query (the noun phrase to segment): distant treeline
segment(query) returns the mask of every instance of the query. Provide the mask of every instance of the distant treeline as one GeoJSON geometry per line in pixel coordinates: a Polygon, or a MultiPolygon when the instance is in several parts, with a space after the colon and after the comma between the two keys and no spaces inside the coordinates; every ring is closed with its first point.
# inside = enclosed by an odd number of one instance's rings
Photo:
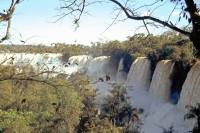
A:
{"type": "Polygon", "coordinates": [[[102,42],[95,42],[90,45],[92,46],[85,46],[81,44],[75,44],[55,43],[50,46],[46,46],[41,44],[39,45],[0,45],[1,53],[7,52],[14,53],[23,53],[21,52],[30,53],[63,53],[63,60],[67,60],[69,57],[77,55],[90,55],[94,57],[105,55],[103,56],[111,56],[114,63],[117,68],[121,58],[124,58],[124,72],[128,72],[130,68],[133,61],[138,57],[145,56],[149,58],[152,62],[156,62],[152,64],[152,68],[157,61],[165,59],[170,59],[177,62],[182,63],[183,67],[187,67],[193,65],[196,60],[195,56],[196,50],[193,46],[189,39],[181,34],[173,31],[167,31],[162,34],[157,36],[151,35],[146,36],[145,34],[135,34],[134,36],[128,37],[126,41],[121,42],[117,40],[108,41],[102,42]]]}
{"type": "MultiPolygon", "coordinates": [[[[73,74],[67,79],[68,75],[61,73],[54,77],[50,71],[42,70],[38,67],[38,72],[34,71],[33,67],[29,65],[25,66],[9,65],[8,66],[0,65],[0,121],[0,132],[11,133],[9,132],[32,133],[40,132],[47,133],[64,132],[77,133],[110,132],[119,133],[138,132],[142,128],[138,115],[144,112],[144,109],[133,108],[130,104],[129,97],[128,98],[126,88],[116,83],[112,84],[113,89],[108,91],[111,93],[105,97],[105,104],[103,104],[100,111],[95,109],[95,99],[98,89],[95,89],[91,86],[90,77],[86,76],[84,70],[73,74]],[[136,128],[135,126],[132,131],[126,130],[125,124],[131,122],[129,121],[138,123],[136,128]],[[120,122],[124,119],[128,121],[120,122]]],[[[175,32],[169,31],[157,36],[141,34],[137,34],[131,37],[127,37],[127,40],[122,42],[116,40],[104,42],[95,42],[90,46],[86,46],[79,44],[70,44],[55,43],[50,46],[38,45],[0,45],[1,53],[63,53],[63,60],[68,60],[69,57],[77,55],[90,55],[94,57],[105,55],[107,56],[111,56],[111,60],[117,68],[121,58],[124,58],[124,70],[122,71],[128,72],[132,63],[137,57],[146,56],[151,60],[151,65],[152,75],[158,60],[169,59],[175,61],[174,69],[169,78],[173,80],[171,91],[171,93],[180,93],[182,85],[190,68],[196,61],[195,55],[196,51],[190,41],[184,36],[175,32]]],[[[189,113],[185,118],[191,118],[189,113]]],[[[174,130],[170,126],[170,131],[174,130]]],[[[172,101],[175,103],[178,101],[172,101]]],[[[9,59],[14,60],[14,58],[9,59]]]]}

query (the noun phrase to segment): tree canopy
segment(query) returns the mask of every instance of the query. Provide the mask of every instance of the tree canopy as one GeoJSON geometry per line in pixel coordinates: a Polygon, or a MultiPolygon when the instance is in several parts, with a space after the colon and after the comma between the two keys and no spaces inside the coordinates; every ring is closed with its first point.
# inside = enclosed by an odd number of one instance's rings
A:
{"type": "Polygon", "coordinates": [[[64,17],[67,15],[71,14],[76,16],[75,22],[73,23],[78,24],[82,14],[87,12],[85,11],[88,6],[95,3],[109,2],[114,3],[116,7],[114,9],[115,11],[119,11],[119,12],[114,20],[115,22],[121,12],[124,12],[127,18],[125,19],[130,19],[138,21],[142,21],[143,24],[146,29],[148,34],[151,34],[151,31],[149,31],[148,26],[152,26],[157,28],[162,27],[166,27],[173,30],[185,35],[186,36],[192,41],[194,46],[198,50],[196,54],[198,57],[200,54],[200,22],[199,5],[193,0],[172,0],[168,1],[162,0],[157,0],[151,3],[138,6],[139,0],[132,1],[130,0],[122,1],[118,0],[98,1],[84,1],[86,0],[80,1],[77,0],[73,1],[66,1],[60,0],[63,4],[64,5],[60,8],[66,11],[65,13],[61,14],[60,18],[64,17]],[[158,19],[162,16],[154,16],[154,12],[159,8],[165,8],[166,2],[170,2],[174,4],[174,8],[171,10],[167,10],[170,14],[165,21],[158,19]],[[189,22],[184,25],[184,28],[180,27],[177,26],[177,22],[172,22],[171,23],[170,18],[175,9],[180,11],[178,12],[180,12],[178,19],[177,17],[178,23],[183,18],[187,20],[189,22]],[[146,8],[148,14],[142,16],[140,12],[142,8],[146,8]],[[190,28],[190,30],[187,29],[190,28]]]}
{"type": "MultiPolygon", "coordinates": [[[[148,27],[156,27],[154,28],[166,27],[170,29],[174,30],[188,37],[192,41],[194,46],[198,50],[196,54],[198,57],[200,54],[200,21],[199,6],[197,1],[191,0],[169,0],[171,1],[163,0],[156,0],[153,2],[146,2],[149,4],[138,5],[139,1],[137,0],[133,1],[129,0],[124,1],[116,0],[95,0],[91,1],[81,0],[58,0],[59,3],[60,1],[60,8],[61,12],[57,16],[57,22],[65,17],[71,15],[75,17],[74,22],[77,26],[79,26],[79,22],[83,14],[90,14],[87,10],[87,8],[93,4],[97,4],[106,3],[108,2],[113,3],[115,8],[112,10],[120,12],[115,16],[115,17],[112,24],[116,21],[121,13],[124,12],[126,16],[126,19],[130,19],[142,22],[144,26],[143,26],[147,31],[147,32],[150,36],[151,32],[148,27]],[[155,17],[154,12],[160,8],[165,8],[165,5],[170,2],[174,4],[174,8],[172,10],[168,10],[165,12],[169,12],[169,16],[165,20],[161,20],[160,17],[162,16],[156,16],[155,17]],[[189,22],[184,25],[184,28],[180,27],[178,27],[177,22],[171,22],[170,18],[172,14],[175,10],[180,12],[179,16],[176,20],[180,21],[184,20],[180,18],[183,18],[185,19],[189,22]],[[145,15],[141,15],[141,9],[145,9],[148,13],[145,15]]],[[[10,5],[7,10],[0,11],[0,23],[5,22],[7,22],[7,28],[5,32],[5,36],[4,36],[0,39],[0,43],[1,43],[9,38],[9,32],[11,24],[12,17],[15,10],[18,5],[19,4],[25,0],[10,0],[10,5]]]]}

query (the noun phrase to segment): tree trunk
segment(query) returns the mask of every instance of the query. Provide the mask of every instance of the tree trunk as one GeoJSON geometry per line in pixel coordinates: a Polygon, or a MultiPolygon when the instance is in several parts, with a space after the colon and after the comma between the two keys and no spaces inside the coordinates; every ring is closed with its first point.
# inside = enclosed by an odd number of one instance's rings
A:
{"type": "Polygon", "coordinates": [[[198,115],[198,120],[197,118],[198,123],[197,121],[198,125],[197,124],[198,128],[197,130],[199,131],[197,132],[200,133],[200,115],[198,115]]]}
{"type": "Polygon", "coordinates": [[[198,11],[196,5],[193,0],[185,0],[185,2],[187,6],[187,8],[185,8],[185,12],[186,11],[190,14],[190,18],[188,19],[189,23],[191,20],[193,28],[191,33],[190,35],[190,39],[193,43],[193,44],[197,50],[196,56],[199,57],[200,57],[200,14],[199,16],[198,11]]]}
{"type": "MultiPolygon", "coordinates": [[[[197,50],[196,56],[199,57],[200,57],[200,31],[196,31],[199,30],[194,28],[190,36],[190,40],[192,41],[194,46],[197,50]]],[[[199,26],[200,26],[200,25],[199,24],[199,26]]],[[[200,30],[200,27],[199,28],[200,30]]]]}

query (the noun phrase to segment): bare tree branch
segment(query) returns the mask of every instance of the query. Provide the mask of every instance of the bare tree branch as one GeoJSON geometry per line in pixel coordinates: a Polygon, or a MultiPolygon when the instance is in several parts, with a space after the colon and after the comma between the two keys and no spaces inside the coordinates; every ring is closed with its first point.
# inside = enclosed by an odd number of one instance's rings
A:
{"type": "Polygon", "coordinates": [[[9,39],[9,34],[11,23],[11,19],[14,12],[19,3],[23,1],[23,0],[22,1],[18,0],[16,0],[14,3],[14,0],[12,0],[10,7],[6,12],[6,14],[4,13],[0,13],[0,22],[7,21],[8,21],[7,27],[6,34],[3,38],[0,39],[0,43],[1,43],[6,40],[9,39]]]}
{"type": "Polygon", "coordinates": [[[155,4],[161,0],[157,0],[153,3],[148,5],[144,5],[137,8],[132,11],[135,11],[143,7],[151,6],[155,4]]]}
{"type": "Polygon", "coordinates": [[[150,33],[144,20],[143,21],[144,25],[148,33],[149,35],[150,33]]]}
{"type": "Polygon", "coordinates": [[[168,22],[173,12],[177,6],[178,4],[178,2],[177,2],[170,14],[167,21],[168,22]]]}
{"type": "Polygon", "coordinates": [[[115,0],[109,0],[111,1],[118,5],[124,12],[129,19],[138,20],[147,20],[145,19],[150,20],[156,22],[160,24],[162,24],[162,25],[174,30],[179,32],[189,37],[190,36],[190,32],[185,31],[179,28],[174,26],[175,25],[170,25],[169,23],[165,22],[153,17],[149,16],[141,16],[143,17],[136,16],[132,16],[130,15],[125,7],[121,5],[122,4],[115,0]]]}
{"type": "Polygon", "coordinates": [[[115,22],[119,16],[121,12],[121,10],[120,10],[112,22],[101,34],[102,34],[108,30],[115,22]]]}
{"type": "Polygon", "coordinates": [[[22,80],[31,81],[43,83],[47,84],[55,88],[56,90],[57,88],[57,86],[55,84],[48,82],[45,80],[40,80],[28,77],[26,78],[19,78],[7,77],[9,78],[0,79],[0,83],[1,81],[12,80],[18,80],[16,81],[22,80]]]}
{"type": "Polygon", "coordinates": [[[6,34],[1,40],[0,38],[0,43],[1,43],[6,40],[9,39],[9,32],[11,24],[11,19],[9,19],[8,22],[6,33],[6,34]]]}

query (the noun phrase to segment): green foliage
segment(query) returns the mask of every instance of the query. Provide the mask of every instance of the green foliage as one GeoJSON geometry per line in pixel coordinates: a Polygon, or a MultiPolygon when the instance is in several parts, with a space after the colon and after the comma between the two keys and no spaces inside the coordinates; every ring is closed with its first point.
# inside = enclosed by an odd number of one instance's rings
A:
{"type": "Polygon", "coordinates": [[[99,119],[98,117],[94,117],[92,118],[85,123],[86,130],[82,132],[85,133],[87,132],[88,133],[121,133],[125,132],[125,131],[124,127],[117,127],[113,126],[107,118],[101,119],[99,119]]]}
{"type": "MultiPolygon", "coordinates": [[[[91,79],[85,76],[85,70],[73,74],[69,77],[65,74],[59,74],[53,78],[50,73],[45,73],[46,77],[39,74],[40,69],[36,73],[31,66],[22,64],[21,66],[12,65],[6,66],[0,65],[0,132],[61,132],[67,132],[71,133],[76,132],[82,133],[87,132],[91,133],[102,132],[109,133],[120,132],[140,132],[141,124],[139,117],[142,109],[137,109],[132,107],[129,102],[129,98],[127,95],[127,91],[123,85],[118,83],[114,84],[110,84],[111,88],[110,93],[105,99],[106,103],[102,106],[101,113],[97,114],[94,101],[97,91],[89,84],[91,79]],[[131,122],[137,125],[133,128],[129,130],[131,122]]],[[[128,72],[133,62],[137,57],[146,56],[151,60],[151,71],[153,72],[157,63],[159,60],[168,59],[175,61],[175,68],[170,76],[171,80],[180,79],[176,82],[183,83],[189,69],[196,62],[195,53],[196,51],[193,47],[190,41],[176,33],[169,31],[159,36],[148,35],[148,37],[143,34],[136,34],[125,41],[121,42],[115,40],[113,41],[92,43],[91,47],[78,44],[79,45],[72,45],[57,43],[49,47],[43,45],[33,46],[10,46],[6,45],[1,47],[2,52],[23,52],[25,51],[29,53],[63,53],[62,60],[65,61],[70,57],[76,55],[81,55],[86,54],[94,57],[104,55],[111,56],[111,60],[117,69],[121,58],[123,58],[124,71],[128,72]]],[[[197,116],[193,110],[184,117],[188,119],[197,116]]],[[[176,131],[171,127],[168,129],[162,130],[166,132],[176,131]]],[[[109,80],[110,76],[106,76],[106,80],[109,80]]],[[[12,58],[10,64],[14,64],[12,58]]]]}
{"type": "Polygon", "coordinates": [[[60,75],[53,77],[43,77],[43,76],[33,72],[28,72],[29,67],[28,67],[19,73],[19,71],[16,75],[16,67],[8,66],[1,66],[0,69],[1,74],[0,81],[1,84],[0,89],[0,112],[0,130],[3,132],[17,132],[21,133],[26,132],[61,132],[76,132],[79,124],[81,115],[89,111],[88,109],[95,105],[89,104],[94,100],[95,92],[86,80],[88,79],[84,77],[82,73],[77,73],[73,75],[70,79],[63,78],[64,75],[60,75]],[[35,77],[31,79],[37,79],[37,81],[32,80],[19,80],[22,78],[28,78],[29,79],[31,74],[35,77]],[[69,81],[74,78],[73,82],[69,81]]]}
{"type": "Polygon", "coordinates": [[[127,129],[124,131],[129,132],[139,132],[139,131],[141,128],[141,123],[139,119],[138,115],[143,112],[143,109],[139,109],[133,108],[132,107],[130,104],[129,98],[131,98],[127,95],[127,91],[126,89],[123,85],[122,83],[113,83],[111,84],[110,84],[113,89],[111,89],[109,90],[110,94],[105,97],[105,104],[102,105],[102,111],[100,117],[101,118],[107,118],[114,127],[124,127],[127,129]],[[134,127],[131,125],[135,124],[134,127]]]}
{"type": "Polygon", "coordinates": [[[35,129],[30,125],[34,125],[36,122],[35,120],[37,116],[38,115],[32,112],[18,112],[10,109],[6,111],[0,110],[0,132],[11,133],[11,132],[20,133],[28,133],[33,131],[35,129]]]}
{"type": "Polygon", "coordinates": [[[148,35],[150,36],[145,36],[145,34],[136,34],[132,37],[128,37],[128,40],[121,42],[117,41],[117,40],[105,42],[103,43],[98,42],[93,44],[91,48],[92,49],[88,49],[88,53],[91,53],[94,57],[104,55],[111,56],[111,60],[117,69],[121,58],[124,58],[124,70],[125,72],[129,72],[132,62],[138,57],[145,56],[149,58],[155,64],[160,60],[169,59],[175,61],[182,62],[183,66],[185,67],[193,65],[196,59],[194,55],[196,51],[192,44],[189,40],[183,36],[173,31],[168,31],[158,36],[148,35]]]}
{"type": "Polygon", "coordinates": [[[189,111],[186,115],[185,113],[184,120],[187,119],[196,119],[196,122],[194,126],[192,131],[188,131],[194,133],[199,133],[200,131],[200,126],[199,128],[200,122],[200,103],[198,103],[197,107],[192,106],[188,105],[185,107],[190,109],[189,110],[189,111]]]}
{"type": "Polygon", "coordinates": [[[67,61],[69,57],[77,55],[82,55],[86,54],[94,57],[101,56],[111,56],[111,60],[117,69],[120,59],[124,57],[124,71],[129,72],[130,67],[133,61],[138,57],[145,56],[149,58],[150,60],[155,62],[161,60],[166,59],[170,59],[174,61],[182,61],[184,66],[190,66],[194,64],[195,59],[195,55],[197,51],[189,40],[184,36],[173,31],[167,31],[158,36],[150,35],[146,36],[142,33],[140,34],[136,34],[130,37],[127,37],[128,40],[121,42],[117,40],[110,41],[104,42],[92,42],[90,46],[86,46],[79,44],[74,44],[68,45],[70,44],[56,43],[51,46],[45,46],[41,44],[37,46],[27,45],[15,45],[17,46],[0,45],[2,52],[12,52],[17,53],[21,52],[32,53],[62,53],[62,60],[67,61]]]}

